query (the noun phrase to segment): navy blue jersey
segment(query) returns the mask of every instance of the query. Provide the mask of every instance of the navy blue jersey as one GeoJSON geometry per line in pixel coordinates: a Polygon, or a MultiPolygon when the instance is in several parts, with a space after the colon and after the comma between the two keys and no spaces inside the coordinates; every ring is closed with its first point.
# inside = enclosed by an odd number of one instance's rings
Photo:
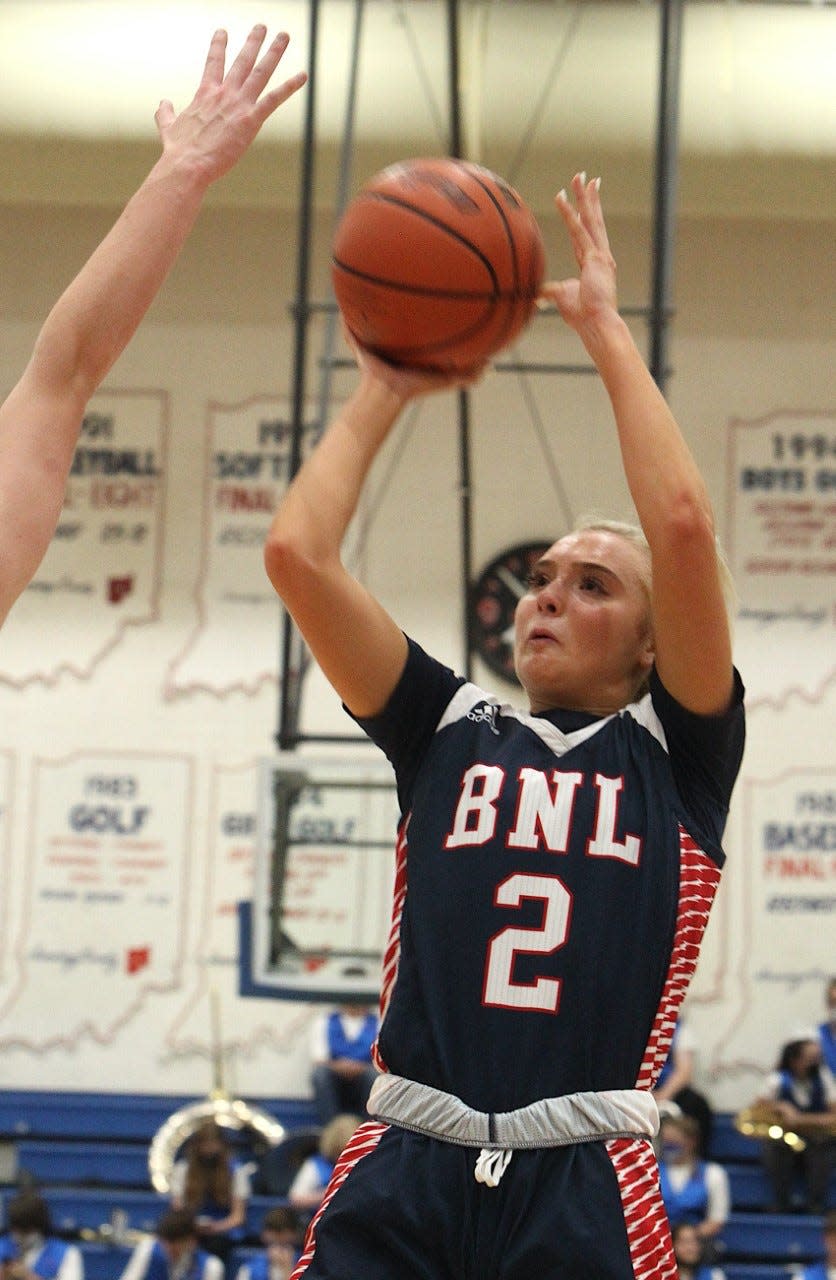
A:
{"type": "Polygon", "coordinates": [[[516,710],[460,678],[411,642],[405,672],[382,715],[359,722],[394,765],[401,808],[392,932],[384,963],[377,1066],[456,1095],[478,1111],[508,1111],[544,1097],[586,1090],[651,1088],[667,1055],[677,1014],[693,970],[724,857],[720,841],[743,746],[742,686],[736,676],[734,706],[722,717],[698,717],[676,704],[653,673],[649,695],[611,717],[556,711],[535,716],[516,710]]]}

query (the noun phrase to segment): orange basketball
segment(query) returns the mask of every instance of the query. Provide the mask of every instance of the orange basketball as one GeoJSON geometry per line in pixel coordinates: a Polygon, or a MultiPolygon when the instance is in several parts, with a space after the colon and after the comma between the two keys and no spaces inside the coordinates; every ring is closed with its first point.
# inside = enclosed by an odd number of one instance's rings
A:
{"type": "Polygon", "coordinates": [[[399,365],[450,371],[476,366],[513,341],[530,319],[545,272],[545,250],[538,223],[517,192],[499,176],[477,165],[453,158],[421,158],[395,164],[374,176],[348,205],[336,231],[333,245],[332,276],[336,298],[348,328],[363,346],[399,365]]]}

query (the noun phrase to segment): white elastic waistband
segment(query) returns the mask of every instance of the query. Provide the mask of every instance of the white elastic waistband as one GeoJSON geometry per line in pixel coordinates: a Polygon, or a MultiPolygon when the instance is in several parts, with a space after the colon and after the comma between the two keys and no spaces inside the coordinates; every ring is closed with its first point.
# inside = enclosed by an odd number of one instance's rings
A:
{"type": "Polygon", "coordinates": [[[511,1150],[552,1147],[619,1137],[640,1136],[652,1138],[658,1130],[659,1118],[657,1104],[652,1094],[643,1090],[614,1090],[580,1093],[543,1099],[509,1112],[487,1113],[473,1110],[458,1098],[426,1085],[384,1072],[373,1083],[367,1107],[372,1118],[462,1146],[511,1150]]]}

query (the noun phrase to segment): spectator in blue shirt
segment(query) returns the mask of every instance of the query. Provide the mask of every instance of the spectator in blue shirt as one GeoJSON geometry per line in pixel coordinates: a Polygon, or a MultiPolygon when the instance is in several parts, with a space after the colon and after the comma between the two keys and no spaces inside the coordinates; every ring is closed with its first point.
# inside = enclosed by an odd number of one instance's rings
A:
{"type": "Polygon", "coordinates": [[[260,1234],[263,1250],[239,1267],[235,1280],[289,1280],[299,1255],[303,1233],[300,1220],[292,1208],[277,1205],[265,1214],[260,1234]]]}
{"type": "Polygon", "coordinates": [[[313,1026],[311,1044],[312,1071],[311,1080],[319,1125],[324,1127],[339,1114],[349,1112],[364,1115],[370,1090],[376,1075],[372,1060],[372,1047],[376,1038],[379,1024],[377,1014],[365,1005],[343,1004],[338,1009],[317,1018],[313,1026]]]}
{"type": "Polygon", "coordinates": [[[669,1222],[673,1226],[683,1222],[693,1225],[708,1257],[712,1243],[726,1222],[730,1209],[730,1193],[728,1175],[719,1163],[703,1160],[698,1153],[699,1131],[698,1123],[693,1117],[668,1115],[661,1122],[660,1188],[669,1222]]]}
{"type": "Polygon", "coordinates": [[[361,1117],[350,1113],[344,1113],[334,1117],[322,1131],[318,1151],[303,1162],[289,1189],[288,1198],[292,1207],[304,1213],[313,1213],[320,1205],[334,1173],[337,1162],[343,1150],[361,1123],[361,1117]]]}
{"type": "Polygon", "coordinates": [[[186,1210],[168,1210],[158,1221],[154,1235],[150,1235],[141,1240],[134,1249],[119,1280],[223,1280],[224,1270],[221,1260],[200,1249],[194,1216],[186,1210]]]}
{"type": "Polygon", "coordinates": [[[83,1280],[84,1272],[82,1255],[78,1247],[51,1235],[51,1228],[48,1205],[40,1195],[33,1191],[23,1191],[8,1202],[6,1213],[8,1235],[0,1241],[0,1259],[3,1280],[83,1280]]]}
{"type": "Polygon", "coordinates": [[[762,1145],[762,1160],[772,1183],[774,1211],[785,1213],[792,1211],[794,1203],[793,1193],[797,1175],[802,1179],[804,1186],[804,1208],[811,1213],[824,1213],[829,1179],[836,1165],[836,1081],[822,1061],[820,1042],[811,1028],[784,1045],[775,1071],[768,1076],[756,1104],[769,1103],[780,1115],[784,1128],[800,1135],[806,1145],[799,1151],[783,1141],[768,1139],[762,1145]]]}
{"type": "Polygon", "coordinates": [[[246,1214],[251,1192],[250,1165],[234,1156],[226,1130],[211,1120],[205,1120],[189,1138],[184,1157],[175,1162],[170,1178],[169,1191],[172,1208],[188,1210],[193,1214],[200,1241],[206,1250],[227,1261],[232,1248],[244,1238],[246,1230],[246,1214]]]}

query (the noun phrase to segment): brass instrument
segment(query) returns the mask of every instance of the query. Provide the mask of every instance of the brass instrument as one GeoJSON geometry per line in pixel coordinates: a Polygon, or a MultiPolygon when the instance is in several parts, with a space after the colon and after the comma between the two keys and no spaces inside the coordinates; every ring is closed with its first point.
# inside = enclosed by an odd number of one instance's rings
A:
{"type": "Polygon", "coordinates": [[[745,1136],[756,1139],[782,1141],[798,1154],[806,1149],[807,1142],[796,1132],[788,1127],[780,1109],[775,1105],[767,1103],[760,1103],[744,1108],[737,1113],[734,1122],[735,1128],[745,1136]]]}
{"type": "Polygon", "coordinates": [[[796,1121],[789,1127],[779,1107],[772,1103],[759,1103],[738,1111],[734,1121],[735,1129],[749,1137],[784,1142],[794,1151],[799,1153],[805,1150],[807,1142],[802,1135],[806,1132],[808,1140],[817,1137],[836,1137],[836,1113],[831,1114],[828,1125],[805,1125],[804,1120],[796,1121]]]}
{"type": "Polygon", "coordinates": [[[237,1131],[249,1129],[255,1132],[271,1146],[277,1146],[287,1134],[283,1125],[266,1111],[231,1097],[223,1086],[222,1053],[216,994],[213,990],[211,997],[214,1086],[205,1100],[188,1105],[173,1113],[156,1132],[150,1144],[148,1159],[149,1175],[154,1190],[165,1195],[169,1191],[171,1174],[176,1157],[183,1144],[207,1121],[212,1121],[222,1128],[237,1131]]]}
{"type": "Polygon", "coordinates": [[[120,1223],[114,1225],[113,1214],[110,1222],[101,1224],[98,1228],[81,1228],[78,1233],[80,1239],[86,1242],[106,1244],[113,1246],[135,1247],[139,1242],[147,1237],[149,1233],[138,1229],[130,1228],[120,1223]]]}

